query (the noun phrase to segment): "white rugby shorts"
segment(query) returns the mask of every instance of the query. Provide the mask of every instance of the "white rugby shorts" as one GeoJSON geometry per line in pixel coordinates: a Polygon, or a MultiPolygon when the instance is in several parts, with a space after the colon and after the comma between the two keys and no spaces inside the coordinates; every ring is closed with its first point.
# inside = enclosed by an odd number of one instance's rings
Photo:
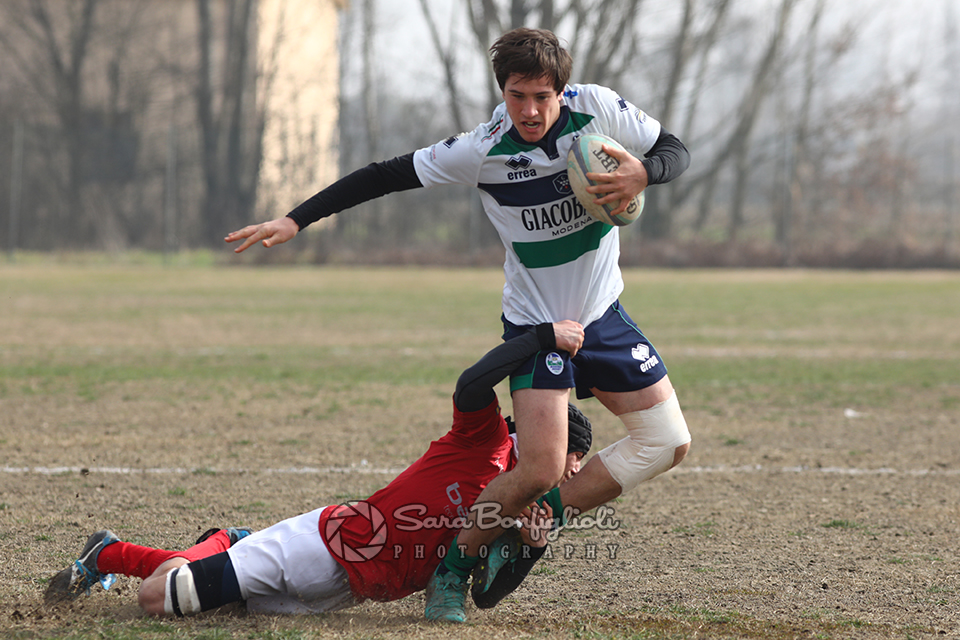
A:
{"type": "Polygon", "coordinates": [[[275,613],[318,613],[339,610],[356,604],[351,592],[347,573],[331,554],[319,533],[319,518],[323,508],[287,519],[241,539],[228,550],[242,594],[249,611],[275,613]]]}

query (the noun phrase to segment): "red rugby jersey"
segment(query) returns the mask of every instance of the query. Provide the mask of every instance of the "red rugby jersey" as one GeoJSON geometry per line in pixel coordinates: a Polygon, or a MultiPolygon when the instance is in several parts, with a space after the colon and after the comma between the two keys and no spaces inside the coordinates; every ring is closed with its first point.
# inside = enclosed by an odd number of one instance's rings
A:
{"type": "Polygon", "coordinates": [[[333,555],[347,571],[352,591],[358,602],[367,599],[385,601],[398,599],[425,588],[430,577],[467,517],[468,510],[491,479],[513,467],[512,442],[498,402],[495,398],[485,409],[464,413],[454,407],[453,427],[446,435],[432,442],[426,453],[384,488],[359,503],[329,507],[321,514],[319,526],[321,536],[333,555]]]}

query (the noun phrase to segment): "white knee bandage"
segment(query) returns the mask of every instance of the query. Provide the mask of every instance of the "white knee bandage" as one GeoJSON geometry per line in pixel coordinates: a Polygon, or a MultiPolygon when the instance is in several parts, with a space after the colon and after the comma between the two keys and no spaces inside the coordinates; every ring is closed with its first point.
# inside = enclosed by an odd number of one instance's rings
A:
{"type": "Polygon", "coordinates": [[[692,441],[675,392],[669,399],[648,409],[629,413],[619,416],[627,428],[628,436],[599,452],[600,458],[611,475],[622,487],[623,492],[629,491],[642,482],[652,478],[670,469],[673,464],[676,448],[692,441]]]}
{"type": "Polygon", "coordinates": [[[196,589],[192,571],[185,565],[167,573],[164,602],[164,612],[168,615],[179,617],[199,613],[202,609],[196,589]]]}

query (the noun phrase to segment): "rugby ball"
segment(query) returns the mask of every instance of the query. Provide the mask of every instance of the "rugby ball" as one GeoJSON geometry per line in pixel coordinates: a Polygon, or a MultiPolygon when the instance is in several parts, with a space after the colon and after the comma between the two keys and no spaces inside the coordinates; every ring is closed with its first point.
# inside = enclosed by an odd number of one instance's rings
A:
{"type": "Polygon", "coordinates": [[[568,167],[567,172],[570,185],[580,203],[591,216],[606,224],[614,226],[626,226],[640,217],[644,203],[644,196],[643,192],[634,198],[623,212],[615,216],[610,215],[619,207],[620,201],[611,202],[604,205],[598,205],[594,202],[598,195],[586,192],[586,187],[598,184],[586,178],[587,173],[607,173],[615,171],[619,166],[619,161],[602,150],[603,144],[623,150],[623,146],[611,138],[602,134],[590,133],[581,136],[575,140],[568,154],[568,167]]]}

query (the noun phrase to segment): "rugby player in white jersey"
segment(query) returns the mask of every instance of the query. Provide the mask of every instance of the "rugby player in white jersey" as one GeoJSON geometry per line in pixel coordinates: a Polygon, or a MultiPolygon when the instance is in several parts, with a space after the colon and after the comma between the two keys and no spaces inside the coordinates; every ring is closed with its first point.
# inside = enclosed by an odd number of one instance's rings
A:
{"type": "MultiPolygon", "coordinates": [[[[530,326],[570,318],[585,326],[585,342],[575,357],[561,351],[541,351],[510,377],[522,462],[490,483],[478,498],[479,503],[500,503],[503,515],[512,517],[555,484],[562,473],[565,448],[565,414],[570,390],[576,388],[578,398],[593,396],[623,421],[628,435],[597,454],[561,493],[549,493],[555,514],[569,506],[585,512],[677,465],[689,450],[690,435],[662,358],[617,300],[624,287],[619,266],[619,230],[593,219],[579,206],[566,177],[566,155],[574,139],[585,133],[603,133],[620,142],[628,151],[604,148],[621,163],[614,173],[587,175],[600,183],[588,189],[601,204],[620,200],[620,211],[649,185],[667,182],[679,176],[689,165],[689,154],[683,144],[651,117],[607,87],[569,83],[573,61],[552,32],[523,28],[506,33],[491,46],[492,65],[504,99],[488,123],[410,154],[367,166],[337,181],[291,211],[287,216],[230,233],[226,242],[242,241],[235,251],[240,252],[260,241],[267,248],[289,240],[311,222],[390,192],[449,184],[478,186],[485,211],[500,235],[506,254],[502,314],[506,339],[530,326]]],[[[454,542],[467,554],[448,554],[428,586],[426,618],[462,623],[469,575],[478,560],[480,548],[497,538],[497,529],[465,528],[454,542]]]]}

